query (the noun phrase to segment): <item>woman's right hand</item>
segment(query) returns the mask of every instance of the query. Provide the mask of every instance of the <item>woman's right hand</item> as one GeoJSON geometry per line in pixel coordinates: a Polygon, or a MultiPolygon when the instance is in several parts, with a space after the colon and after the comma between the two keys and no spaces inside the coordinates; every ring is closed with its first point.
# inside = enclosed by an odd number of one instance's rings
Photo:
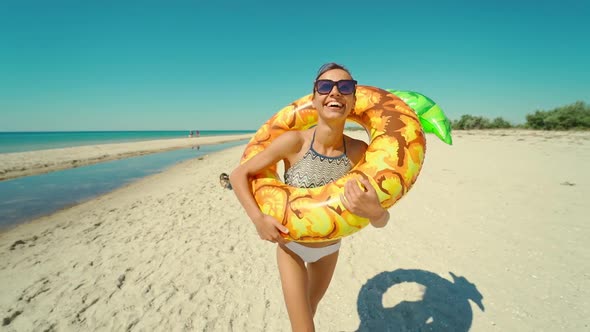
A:
{"type": "Polygon", "coordinates": [[[258,218],[254,219],[253,222],[259,235],[260,239],[275,243],[280,243],[282,244],[288,242],[288,241],[284,239],[281,233],[287,234],[289,232],[288,228],[284,226],[276,219],[269,215],[263,214],[258,218]]]}

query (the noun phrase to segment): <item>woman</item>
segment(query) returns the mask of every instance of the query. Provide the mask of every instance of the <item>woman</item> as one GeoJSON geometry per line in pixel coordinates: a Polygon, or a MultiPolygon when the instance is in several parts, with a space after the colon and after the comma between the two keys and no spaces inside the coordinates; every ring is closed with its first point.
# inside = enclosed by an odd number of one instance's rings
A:
{"type": "MultiPolygon", "coordinates": [[[[318,304],[328,288],[337,262],[340,245],[340,240],[317,243],[305,243],[289,242],[283,239],[280,233],[288,233],[288,229],[274,218],[261,212],[250,190],[250,177],[260,171],[282,160],[285,166],[285,184],[297,187],[310,187],[321,186],[338,179],[351,170],[354,165],[360,161],[367,148],[367,143],[344,135],[344,128],[348,114],[354,109],[355,101],[356,82],[346,68],[334,63],[329,63],[321,67],[314,83],[313,94],[313,106],[318,112],[318,125],[312,128],[300,131],[289,131],[278,137],[266,149],[235,169],[229,177],[235,193],[247,214],[254,224],[261,239],[277,243],[277,259],[285,301],[293,331],[314,331],[313,317],[317,309],[318,304]]],[[[359,180],[367,190],[362,190],[355,181],[350,181],[345,184],[343,203],[348,210],[359,216],[368,218],[374,227],[384,227],[389,219],[389,212],[381,207],[376,192],[366,179],[359,180]]]]}

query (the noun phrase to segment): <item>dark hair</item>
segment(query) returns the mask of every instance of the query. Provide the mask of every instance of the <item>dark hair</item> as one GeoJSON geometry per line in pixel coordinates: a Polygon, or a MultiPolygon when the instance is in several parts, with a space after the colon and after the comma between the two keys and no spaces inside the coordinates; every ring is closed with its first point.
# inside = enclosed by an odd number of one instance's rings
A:
{"type": "Polygon", "coordinates": [[[314,87],[312,88],[312,92],[315,97],[315,81],[317,81],[319,77],[325,73],[326,72],[335,69],[339,69],[344,71],[348,73],[351,77],[352,79],[352,75],[349,70],[345,67],[341,65],[336,63],[331,62],[323,65],[319,68],[317,75],[314,81],[314,87]]]}
{"type": "Polygon", "coordinates": [[[346,72],[352,77],[352,75],[349,70],[345,67],[339,64],[331,62],[332,63],[327,63],[323,65],[319,68],[318,73],[315,79],[316,80],[322,75],[326,72],[330,70],[336,69],[340,69],[345,71],[346,72]]]}

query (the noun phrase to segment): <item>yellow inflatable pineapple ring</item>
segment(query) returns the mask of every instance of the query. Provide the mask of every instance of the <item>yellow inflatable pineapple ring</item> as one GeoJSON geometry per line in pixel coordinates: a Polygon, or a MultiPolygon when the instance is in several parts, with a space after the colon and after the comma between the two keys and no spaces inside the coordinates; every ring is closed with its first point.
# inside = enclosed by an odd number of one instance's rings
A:
{"type": "MultiPolygon", "coordinates": [[[[289,233],[284,237],[290,240],[300,242],[320,242],[333,240],[353,234],[368,224],[369,220],[353,214],[346,209],[340,200],[340,195],[344,193],[344,184],[350,179],[364,177],[368,179],[376,191],[382,206],[387,209],[408,192],[419,174],[425,155],[425,135],[414,111],[394,94],[378,88],[366,86],[358,86],[356,92],[356,106],[347,119],[356,122],[366,129],[370,137],[370,143],[362,160],[348,173],[338,180],[321,187],[311,188],[299,188],[288,186],[279,179],[276,164],[255,175],[252,182],[252,192],[262,212],[274,217],[289,229],[289,233]]],[[[261,127],[247,145],[241,160],[242,164],[262,151],[277,137],[287,131],[307,129],[317,124],[318,118],[317,112],[312,105],[312,95],[307,95],[287,106],[278,112],[261,127]]]]}

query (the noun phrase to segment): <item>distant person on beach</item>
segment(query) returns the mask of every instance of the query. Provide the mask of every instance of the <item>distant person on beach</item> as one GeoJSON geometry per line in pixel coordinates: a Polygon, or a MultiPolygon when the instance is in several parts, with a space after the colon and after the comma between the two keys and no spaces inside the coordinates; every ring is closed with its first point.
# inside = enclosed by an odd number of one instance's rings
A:
{"type": "Polygon", "coordinates": [[[198,130],[196,130],[196,137],[200,137],[200,131],[198,130]]]}
{"type": "MultiPolygon", "coordinates": [[[[277,259],[285,302],[293,331],[315,331],[313,319],[320,301],[327,290],[332,278],[338,257],[341,240],[316,243],[305,243],[289,242],[283,239],[280,233],[288,233],[288,229],[273,217],[264,214],[259,208],[250,189],[251,176],[264,169],[282,160],[285,166],[285,183],[292,186],[309,188],[337,180],[351,170],[362,158],[367,148],[366,142],[343,135],[346,119],[355,106],[356,83],[347,68],[334,63],[328,63],[320,68],[313,86],[313,106],[318,112],[319,119],[316,127],[299,131],[289,131],[278,137],[266,149],[235,169],[229,177],[236,195],[255,227],[261,239],[276,243],[277,259]]],[[[353,181],[346,183],[343,203],[350,212],[369,219],[374,227],[384,227],[389,219],[389,212],[381,207],[376,192],[367,180],[363,179],[364,191],[353,181]]]]}
{"type": "Polygon", "coordinates": [[[189,133],[188,137],[190,138],[193,137],[193,133],[192,129],[189,133]]]}
{"type": "Polygon", "coordinates": [[[229,175],[226,173],[221,173],[219,177],[220,184],[223,188],[231,190],[232,188],[229,178],[229,175]]]}

